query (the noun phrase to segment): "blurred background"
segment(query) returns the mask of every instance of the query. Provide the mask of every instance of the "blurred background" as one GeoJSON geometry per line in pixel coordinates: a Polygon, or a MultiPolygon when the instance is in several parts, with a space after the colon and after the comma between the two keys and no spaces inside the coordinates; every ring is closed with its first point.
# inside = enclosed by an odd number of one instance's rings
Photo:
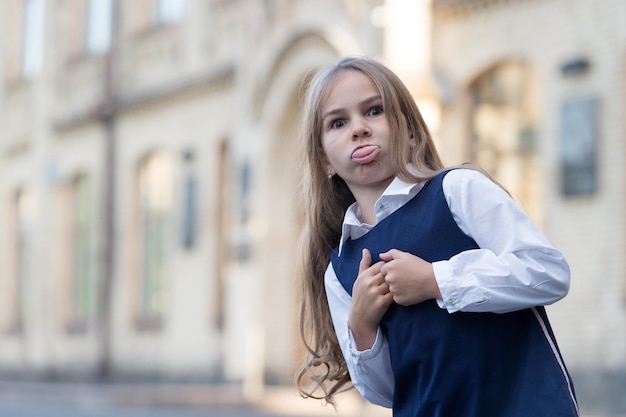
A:
{"type": "MultiPolygon", "coordinates": [[[[208,412],[218,405],[237,407],[284,414],[335,415],[331,408],[298,398],[292,378],[304,355],[298,336],[298,287],[294,275],[295,247],[301,222],[297,182],[298,121],[303,82],[313,70],[349,54],[379,59],[399,74],[414,95],[447,165],[474,160],[501,181],[571,263],[572,281],[569,296],[547,309],[574,382],[584,416],[626,415],[626,216],[625,197],[626,1],[615,0],[0,0],[0,415],[20,415],[15,411],[2,413],[2,404],[93,403],[92,411],[105,404],[195,405],[208,412]]],[[[366,405],[351,393],[340,399],[340,414],[389,415],[388,411],[366,405]]]]}

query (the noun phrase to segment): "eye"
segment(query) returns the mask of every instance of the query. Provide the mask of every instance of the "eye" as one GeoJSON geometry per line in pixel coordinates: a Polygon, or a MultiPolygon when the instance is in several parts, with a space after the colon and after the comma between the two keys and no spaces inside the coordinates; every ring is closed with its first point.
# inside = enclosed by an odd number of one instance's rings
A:
{"type": "Polygon", "coordinates": [[[341,119],[338,119],[331,122],[330,127],[333,129],[338,129],[342,127],[346,124],[345,120],[341,119]]]}
{"type": "Polygon", "coordinates": [[[376,116],[384,113],[383,108],[382,106],[375,106],[371,108],[370,108],[367,113],[368,116],[376,116]]]}

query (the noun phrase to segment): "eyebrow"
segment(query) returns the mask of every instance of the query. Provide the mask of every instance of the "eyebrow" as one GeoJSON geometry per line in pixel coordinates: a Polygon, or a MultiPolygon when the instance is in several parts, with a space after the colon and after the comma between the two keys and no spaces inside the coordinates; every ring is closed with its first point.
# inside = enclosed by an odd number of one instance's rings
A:
{"type": "MultiPolygon", "coordinates": [[[[380,95],[376,95],[365,99],[358,103],[360,107],[365,107],[379,101],[382,101],[382,97],[380,95]]],[[[344,110],[343,108],[337,108],[339,109],[334,109],[330,110],[322,115],[322,121],[326,120],[329,117],[338,114],[342,113],[344,110]]]]}

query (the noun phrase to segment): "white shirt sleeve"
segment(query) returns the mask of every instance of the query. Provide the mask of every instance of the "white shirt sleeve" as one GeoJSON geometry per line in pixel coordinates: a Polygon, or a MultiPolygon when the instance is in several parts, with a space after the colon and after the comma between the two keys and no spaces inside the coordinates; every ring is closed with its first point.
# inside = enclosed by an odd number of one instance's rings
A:
{"type": "Polygon", "coordinates": [[[330,310],[337,337],[351,377],[352,383],[362,397],[374,404],[389,408],[392,406],[394,387],[394,379],[391,367],[388,343],[386,338],[379,329],[375,342],[371,349],[363,351],[358,351],[348,327],[348,320],[351,298],[339,281],[331,265],[328,266],[325,276],[325,286],[330,310]]]}
{"type": "Polygon", "coordinates": [[[443,182],[444,193],[454,219],[462,231],[475,240],[480,249],[465,251],[446,261],[434,262],[433,267],[443,300],[439,300],[439,305],[451,313],[456,311],[505,313],[534,306],[551,304],[565,296],[569,290],[570,274],[569,267],[562,253],[555,249],[523,210],[497,185],[480,172],[466,169],[458,169],[447,173],[443,182]]]}

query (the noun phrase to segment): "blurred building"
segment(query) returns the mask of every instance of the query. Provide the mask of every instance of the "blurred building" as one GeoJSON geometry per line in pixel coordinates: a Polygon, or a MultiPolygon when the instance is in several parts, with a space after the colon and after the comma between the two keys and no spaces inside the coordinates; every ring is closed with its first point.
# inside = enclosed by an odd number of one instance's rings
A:
{"type": "Polygon", "coordinates": [[[432,63],[439,86],[442,114],[439,132],[444,153],[455,161],[468,158],[478,162],[501,180],[533,217],[555,246],[563,250],[571,266],[572,280],[569,296],[547,309],[563,354],[572,372],[583,410],[589,409],[610,410],[619,414],[626,413],[626,294],[624,202],[626,63],[626,2],[606,0],[596,1],[575,0],[479,1],[436,0],[433,15],[432,63]]]}
{"type": "Polygon", "coordinates": [[[346,55],[368,55],[384,61],[403,78],[415,96],[435,135],[446,164],[476,160],[506,185],[570,262],[573,270],[570,296],[548,309],[566,359],[583,387],[607,383],[606,394],[626,383],[626,297],[624,201],[624,153],[626,4],[619,0],[141,0],[5,0],[0,3],[0,31],[4,40],[0,55],[0,378],[128,379],[240,382],[249,393],[258,392],[265,383],[290,383],[303,351],[298,342],[297,309],[298,290],[292,273],[300,219],[297,207],[297,126],[302,83],[310,71],[346,55]]]}

